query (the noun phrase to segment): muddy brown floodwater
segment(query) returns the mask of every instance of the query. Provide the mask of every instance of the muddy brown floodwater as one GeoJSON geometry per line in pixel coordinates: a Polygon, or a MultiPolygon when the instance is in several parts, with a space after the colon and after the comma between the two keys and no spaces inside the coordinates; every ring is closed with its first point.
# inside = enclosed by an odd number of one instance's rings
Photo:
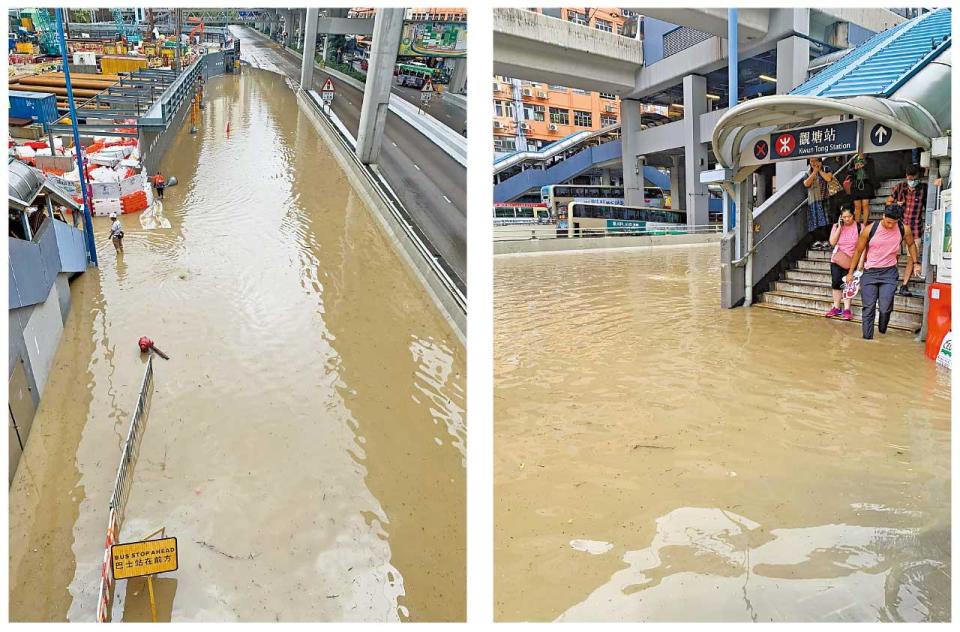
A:
{"type": "Polygon", "coordinates": [[[715,245],[495,258],[495,599],[498,620],[681,621],[950,620],[950,380],[908,335],[894,332],[869,343],[859,339],[859,325],[750,308],[723,311],[719,306],[719,252],[715,245]]]}
{"type": "MultiPolygon", "coordinates": [[[[96,221],[101,267],[74,280],[73,307],[11,494],[10,517],[10,619],[94,621],[110,493],[144,365],[135,341],[148,334],[172,359],[155,361],[156,385],[121,539],[134,541],[163,526],[179,543],[179,571],[162,577],[157,586],[161,619],[180,621],[462,620],[465,615],[465,351],[461,342],[396,251],[279,75],[247,68],[242,75],[210,79],[199,134],[179,133],[161,167],[181,182],[166,192],[165,209],[171,228],[145,231],[135,216],[123,216],[126,255],[118,260],[107,237],[108,221],[96,221]]],[[[143,583],[132,580],[119,586],[113,620],[143,620],[150,617],[143,583]]]]}

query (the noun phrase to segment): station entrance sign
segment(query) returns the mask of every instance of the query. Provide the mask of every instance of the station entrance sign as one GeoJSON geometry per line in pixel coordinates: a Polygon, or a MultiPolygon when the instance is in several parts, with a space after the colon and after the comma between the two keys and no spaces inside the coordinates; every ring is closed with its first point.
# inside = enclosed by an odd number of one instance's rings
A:
{"type": "MultiPolygon", "coordinates": [[[[769,156],[771,160],[803,159],[853,153],[859,151],[860,121],[853,120],[772,133],[769,138],[769,156]]],[[[759,146],[766,141],[760,140],[754,144],[754,156],[761,161],[767,152],[766,147],[759,146]]]]}

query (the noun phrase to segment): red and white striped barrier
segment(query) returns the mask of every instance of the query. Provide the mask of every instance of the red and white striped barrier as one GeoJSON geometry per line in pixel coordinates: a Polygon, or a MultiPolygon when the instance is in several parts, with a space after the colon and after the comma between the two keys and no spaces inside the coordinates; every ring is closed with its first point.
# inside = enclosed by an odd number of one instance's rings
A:
{"type": "Polygon", "coordinates": [[[102,565],[97,612],[97,622],[101,623],[110,621],[111,608],[114,589],[114,583],[111,560],[111,548],[118,540],[119,532],[115,510],[111,509],[105,543],[104,555],[102,565]]]}

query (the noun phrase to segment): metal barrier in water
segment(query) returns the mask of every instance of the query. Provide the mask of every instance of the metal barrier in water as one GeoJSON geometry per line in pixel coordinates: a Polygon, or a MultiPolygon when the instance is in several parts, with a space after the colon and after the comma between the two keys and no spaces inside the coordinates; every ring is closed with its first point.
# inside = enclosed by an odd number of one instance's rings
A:
{"type": "Polygon", "coordinates": [[[154,383],[153,367],[152,363],[153,353],[149,355],[139,392],[135,410],[132,415],[127,437],[124,443],[113,492],[109,502],[109,517],[101,573],[97,612],[97,622],[110,622],[115,581],[113,577],[111,561],[111,547],[118,542],[132,482],[133,471],[139,454],[142,435],[149,409],[154,383]]]}

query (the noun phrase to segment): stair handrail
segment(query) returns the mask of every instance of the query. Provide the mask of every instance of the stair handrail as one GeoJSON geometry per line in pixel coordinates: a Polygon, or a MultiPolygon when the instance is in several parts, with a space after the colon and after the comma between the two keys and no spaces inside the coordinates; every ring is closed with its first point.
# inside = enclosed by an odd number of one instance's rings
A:
{"type": "MultiPolygon", "coordinates": [[[[741,267],[745,264],[749,257],[753,255],[761,244],[771,235],[796,214],[804,205],[808,204],[808,200],[804,200],[796,207],[745,253],[740,259],[733,261],[731,265],[735,267],[741,267]]],[[[839,175],[855,159],[857,154],[855,154],[835,172],[834,176],[839,175]]]]}

